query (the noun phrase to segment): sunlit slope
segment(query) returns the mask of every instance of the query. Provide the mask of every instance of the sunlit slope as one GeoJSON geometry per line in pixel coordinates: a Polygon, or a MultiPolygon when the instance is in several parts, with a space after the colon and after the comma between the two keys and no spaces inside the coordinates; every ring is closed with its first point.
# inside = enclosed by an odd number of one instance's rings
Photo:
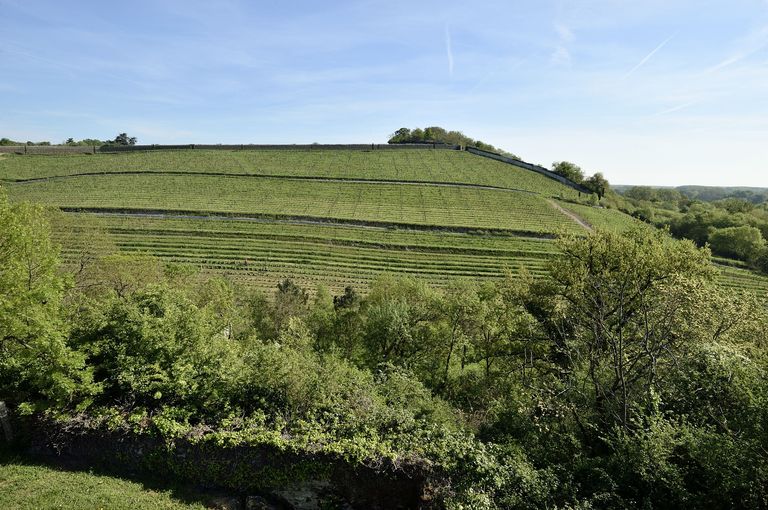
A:
{"type": "Polygon", "coordinates": [[[228,177],[201,175],[137,175],[83,176],[10,185],[12,199],[39,202],[59,207],[176,211],[241,215],[261,215],[267,217],[334,219],[360,222],[479,229],[501,229],[523,232],[552,234],[562,230],[575,231],[581,228],[565,215],[553,208],[542,196],[532,193],[450,186],[291,180],[274,178],[228,177]]]}
{"type": "Polygon", "coordinates": [[[504,235],[489,235],[332,225],[245,221],[218,219],[182,219],[82,214],[68,214],[57,217],[55,233],[56,239],[63,247],[64,260],[74,267],[79,266],[79,259],[105,241],[109,249],[116,248],[125,253],[149,253],[165,261],[187,264],[209,273],[223,274],[250,286],[271,290],[279,280],[289,278],[312,290],[321,285],[338,292],[348,285],[363,290],[378,276],[384,273],[414,276],[439,286],[457,278],[484,279],[500,278],[507,272],[516,274],[524,270],[534,277],[543,276],[546,264],[557,252],[552,240],[504,235]]]}
{"type": "Polygon", "coordinates": [[[25,156],[9,155],[0,159],[0,180],[11,181],[83,174],[129,172],[180,172],[272,176],[456,183],[490,186],[530,191],[549,196],[576,199],[580,194],[571,188],[537,173],[497,161],[455,150],[403,150],[367,151],[353,150],[255,150],[233,151],[192,150],[136,152],[112,154],[41,156],[25,156]]]}

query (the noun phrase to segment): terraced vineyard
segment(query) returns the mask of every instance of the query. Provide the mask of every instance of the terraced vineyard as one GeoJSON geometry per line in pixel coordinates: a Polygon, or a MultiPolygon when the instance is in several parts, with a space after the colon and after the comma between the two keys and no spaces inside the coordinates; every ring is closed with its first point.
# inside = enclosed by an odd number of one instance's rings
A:
{"type": "Polygon", "coordinates": [[[478,235],[325,225],[310,225],[217,219],[179,219],[78,214],[64,216],[58,223],[65,258],[74,263],[84,244],[93,243],[92,230],[104,230],[122,252],[149,253],[169,261],[190,264],[204,271],[227,274],[234,279],[252,286],[271,289],[282,278],[291,278],[312,290],[320,284],[336,291],[349,284],[364,289],[371,280],[383,273],[409,274],[440,286],[454,278],[498,278],[508,271],[516,273],[524,269],[534,276],[542,275],[547,258],[556,256],[554,243],[547,239],[523,238],[507,235],[478,235]],[[64,233],[75,231],[83,234],[67,237],[64,233]]]}
{"type": "Polygon", "coordinates": [[[114,154],[47,156],[9,156],[0,160],[0,179],[11,181],[83,174],[133,172],[182,172],[239,175],[272,176],[454,183],[481,185],[536,192],[548,196],[579,199],[578,192],[540,174],[500,162],[459,151],[447,150],[406,150],[384,151],[324,150],[320,151],[264,150],[229,151],[191,150],[122,153],[114,154]]]}
{"type": "Polygon", "coordinates": [[[768,277],[756,273],[750,270],[721,265],[719,267],[721,272],[720,281],[726,286],[734,289],[747,290],[752,291],[764,296],[768,296],[768,277]]]}
{"type": "Polygon", "coordinates": [[[256,215],[275,217],[304,217],[371,222],[485,229],[505,229],[514,231],[551,234],[563,230],[575,231],[581,228],[552,207],[540,196],[531,193],[448,186],[293,181],[284,179],[210,176],[146,175],[99,175],[17,184],[13,186],[12,199],[36,201],[60,207],[138,209],[256,215]]]}
{"type": "MultiPolygon", "coordinates": [[[[543,276],[547,260],[558,255],[552,238],[559,232],[581,233],[585,228],[555,205],[555,197],[560,207],[595,227],[625,230],[639,223],[621,212],[576,204],[577,191],[533,172],[464,152],[444,150],[348,151],[201,151],[197,150],[67,156],[8,156],[0,159],[0,176],[11,200],[40,202],[72,211],[57,217],[55,231],[67,261],[75,265],[83,247],[95,245],[94,232],[105,232],[110,244],[123,252],[152,254],[162,259],[192,265],[207,273],[224,274],[247,285],[271,290],[280,279],[291,278],[311,290],[321,285],[337,292],[348,284],[363,289],[381,273],[411,275],[439,286],[455,278],[487,279],[524,271],[535,277],[543,276]]],[[[728,286],[768,292],[768,280],[740,268],[724,267],[721,281],[728,286]]]]}

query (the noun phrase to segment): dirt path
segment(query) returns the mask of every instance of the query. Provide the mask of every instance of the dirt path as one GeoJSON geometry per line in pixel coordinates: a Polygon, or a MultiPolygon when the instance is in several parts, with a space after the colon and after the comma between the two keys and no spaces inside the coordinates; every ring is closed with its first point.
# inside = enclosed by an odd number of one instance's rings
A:
{"type": "Polygon", "coordinates": [[[547,199],[547,202],[554,208],[571,219],[572,220],[588,231],[593,231],[593,227],[587,222],[572,212],[567,210],[551,199],[547,199]]]}

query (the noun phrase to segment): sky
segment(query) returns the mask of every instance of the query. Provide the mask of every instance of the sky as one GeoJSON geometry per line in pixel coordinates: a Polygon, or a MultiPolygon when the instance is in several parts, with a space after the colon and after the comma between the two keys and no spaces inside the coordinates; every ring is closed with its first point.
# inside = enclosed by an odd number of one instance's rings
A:
{"type": "Polygon", "coordinates": [[[588,174],[600,171],[614,184],[768,186],[768,0],[672,0],[408,1],[255,1],[141,0],[122,3],[0,0],[0,136],[23,141],[111,138],[123,131],[145,143],[384,143],[397,128],[436,125],[461,132],[548,167],[560,159],[575,162],[588,174]]]}

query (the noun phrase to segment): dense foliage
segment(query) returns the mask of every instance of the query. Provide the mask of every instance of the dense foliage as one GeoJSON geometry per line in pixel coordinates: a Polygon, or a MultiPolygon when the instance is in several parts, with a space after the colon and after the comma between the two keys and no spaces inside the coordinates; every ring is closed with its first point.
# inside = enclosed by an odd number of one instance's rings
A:
{"type": "MultiPolygon", "coordinates": [[[[760,196],[748,190],[736,191],[732,195],[712,201],[694,199],[675,189],[659,189],[648,187],[633,187],[623,192],[624,202],[619,206],[636,217],[660,227],[667,227],[674,236],[695,241],[700,246],[709,245],[715,255],[742,261],[753,268],[768,272],[768,202],[762,201],[760,196]]],[[[723,189],[713,188],[709,194],[702,192],[704,198],[711,196],[723,196],[723,189]]]]}
{"type": "Polygon", "coordinates": [[[439,143],[475,147],[482,150],[499,153],[515,157],[513,154],[497,148],[492,145],[471,138],[459,131],[450,131],[438,126],[430,126],[432,127],[410,129],[403,127],[394,132],[390,137],[388,141],[389,144],[407,143],[439,143]]]}
{"type": "Polygon", "coordinates": [[[364,297],[351,288],[336,297],[322,290],[311,296],[290,280],[282,281],[271,296],[180,266],[165,266],[153,258],[116,255],[85,260],[76,275],[61,274],[43,210],[27,205],[10,206],[0,199],[0,397],[18,412],[87,417],[95,423],[152,432],[168,438],[194,434],[227,444],[270,443],[287,448],[334,452],[354,463],[380,458],[417,460],[433,467],[446,481],[439,494],[451,508],[765,508],[768,504],[768,358],[766,348],[766,304],[750,294],[735,294],[717,287],[708,251],[643,227],[624,234],[599,231],[587,237],[563,237],[544,281],[512,276],[497,282],[456,281],[441,290],[408,278],[381,277],[364,297]]]}

